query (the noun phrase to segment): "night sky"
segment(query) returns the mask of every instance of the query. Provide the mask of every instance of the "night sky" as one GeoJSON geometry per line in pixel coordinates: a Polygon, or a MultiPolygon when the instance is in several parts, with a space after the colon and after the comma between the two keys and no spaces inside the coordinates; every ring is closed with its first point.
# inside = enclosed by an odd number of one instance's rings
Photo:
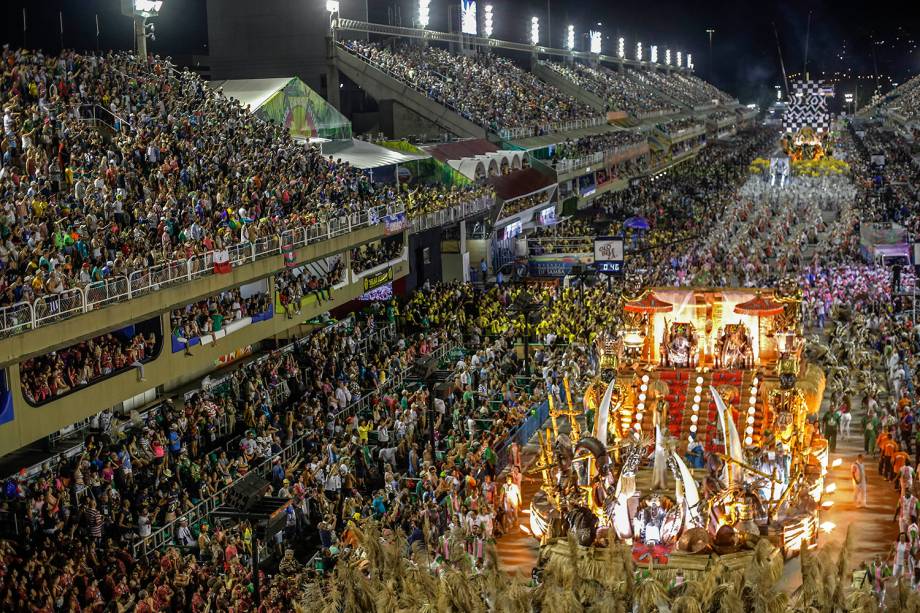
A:
{"type": "MultiPolygon", "coordinates": [[[[546,0],[492,0],[495,16],[495,38],[524,42],[528,39],[530,17],[540,16],[543,43],[562,48],[566,26],[573,23],[580,38],[576,44],[587,49],[586,31],[594,27],[605,32],[604,53],[615,55],[617,37],[625,36],[627,57],[634,57],[636,40],[642,40],[646,56],[650,44],[658,44],[661,57],[665,47],[692,53],[697,73],[747,102],[772,99],[775,85],[781,84],[781,72],[772,23],[776,24],[787,72],[791,78],[802,72],[808,14],[812,13],[809,47],[809,71],[814,78],[841,76],[863,77],[841,85],[849,91],[858,84],[861,100],[879,83],[885,89],[920,71],[920,53],[917,49],[917,16],[904,13],[909,3],[877,2],[693,2],[621,0],[615,3],[595,0],[551,0],[552,41],[546,41],[546,0]],[[707,27],[715,29],[710,63],[707,27]]],[[[16,46],[23,45],[22,6],[27,6],[26,44],[56,51],[60,48],[58,11],[63,11],[65,47],[91,49],[97,47],[95,15],[99,14],[101,34],[98,41],[101,48],[131,48],[131,20],[120,15],[119,0],[4,0],[0,9],[0,41],[16,46]]],[[[157,41],[150,43],[150,50],[188,61],[192,54],[207,54],[206,0],[166,0],[161,16],[155,21],[157,41]]],[[[431,0],[431,29],[447,30],[447,0],[431,0]]],[[[372,20],[386,23],[396,0],[367,0],[372,20]]],[[[404,9],[403,26],[409,17],[404,9]]]]}

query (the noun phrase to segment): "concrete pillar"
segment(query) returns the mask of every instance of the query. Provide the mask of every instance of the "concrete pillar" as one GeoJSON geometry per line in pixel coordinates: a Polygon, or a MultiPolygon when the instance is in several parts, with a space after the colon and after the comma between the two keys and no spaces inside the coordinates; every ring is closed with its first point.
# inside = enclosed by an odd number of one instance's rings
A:
{"type": "Polygon", "coordinates": [[[147,57],[146,34],[145,30],[146,22],[146,18],[143,16],[135,13],[133,18],[134,24],[134,30],[136,46],[136,53],[146,61],[147,57]]]}
{"type": "Polygon", "coordinates": [[[327,65],[326,94],[327,101],[336,109],[342,112],[340,94],[340,76],[338,68],[335,62],[336,53],[334,37],[330,35],[327,38],[327,65]]]}

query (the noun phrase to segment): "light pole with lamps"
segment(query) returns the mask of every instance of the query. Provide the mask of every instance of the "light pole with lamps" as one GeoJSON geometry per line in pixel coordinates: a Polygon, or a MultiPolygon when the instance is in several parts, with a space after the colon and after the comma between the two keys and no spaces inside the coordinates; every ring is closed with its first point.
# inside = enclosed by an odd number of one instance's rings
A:
{"type": "Polygon", "coordinates": [[[712,79],[713,63],[713,35],[716,29],[710,28],[705,30],[709,38],[709,59],[710,63],[709,66],[710,76],[710,80],[712,79]]]}
{"type": "Polygon", "coordinates": [[[122,14],[133,18],[136,51],[137,55],[143,57],[146,62],[147,54],[147,38],[155,40],[153,24],[148,24],[147,20],[158,16],[163,4],[163,0],[122,0],[121,7],[122,14]]]}

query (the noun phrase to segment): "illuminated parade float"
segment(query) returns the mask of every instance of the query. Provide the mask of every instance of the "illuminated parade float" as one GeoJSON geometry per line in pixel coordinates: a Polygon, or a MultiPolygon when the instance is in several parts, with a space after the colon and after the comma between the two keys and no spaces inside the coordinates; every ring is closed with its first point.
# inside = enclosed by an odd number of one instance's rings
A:
{"type": "Polygon", "coordinates": [[[621,542],[632,544],[635,559],[679,565],[693,559],[693,554],[741,554],[765,537],[788,557],[817,542],[818,514],[828,461],[828,446],[816,428],[816,416],[825,387],[824,372],[804,359],[799,286],[790,279],[775,289],[645,288],[633,288],[624,295],[619,329],[606,331],[595,341],[599,376],[584,383],[583,406],[577,405],[568,392],[566,406],[551,406],[552,426],[540,435],[541,453],[532,473],[540,475],[543,483],[530,508],[530,531],[549,546],[557,537],[572,534],[583,547],[621,542]],[[578,425],[582,412],[590,428],[578,425]]]}

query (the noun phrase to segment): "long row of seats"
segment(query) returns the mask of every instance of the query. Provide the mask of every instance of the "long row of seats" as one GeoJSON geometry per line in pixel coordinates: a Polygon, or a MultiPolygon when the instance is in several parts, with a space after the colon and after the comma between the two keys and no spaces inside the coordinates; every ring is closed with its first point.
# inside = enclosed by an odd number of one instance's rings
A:
{"type": "Polygon", "coordinates": [[[612,111],[624,111],[634,116],[652,112],[676,113],[679,109],[675,102],[655,89],[639,78],[636,78],[637,71],[630,70],[623,72],[612,70],[602,66],[592,66],[581,64],[566,64],[558,62],[544,62],[545,66],[555,71],[579,87],[601,98],[612,111]]]}

